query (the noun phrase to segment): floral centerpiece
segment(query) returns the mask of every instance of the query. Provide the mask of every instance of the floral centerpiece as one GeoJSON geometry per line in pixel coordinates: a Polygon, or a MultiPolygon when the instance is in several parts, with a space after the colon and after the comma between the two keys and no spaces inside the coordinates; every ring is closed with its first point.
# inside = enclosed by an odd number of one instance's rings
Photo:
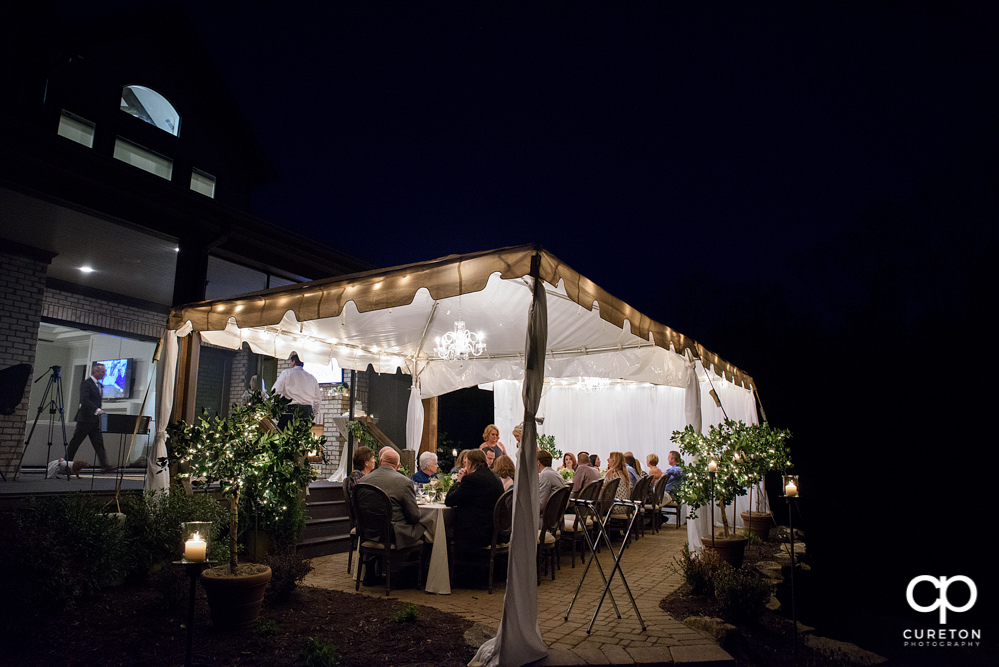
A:
{"type": "Polygon", "coordinates": [[[453,485],[457,480],[457,474],[442,473],[430,479],[424,486],[424,490],[428,489],[433,492],[436,499],[442,499],[448,492],[453,485]]]}
{"type": "Polygon", "coordinates": [[[558,471],[562,478],[567,482],[573,480],[575,471],[568,468],[564,468],[558,471]]]}

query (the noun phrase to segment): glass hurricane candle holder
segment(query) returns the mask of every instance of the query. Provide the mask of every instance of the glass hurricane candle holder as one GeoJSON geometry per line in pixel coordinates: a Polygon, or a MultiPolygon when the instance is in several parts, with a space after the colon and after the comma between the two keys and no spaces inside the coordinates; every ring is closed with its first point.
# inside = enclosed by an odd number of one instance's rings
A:
{"type": "Polygon", "coordinates": [[[207,560],[210,548],[211,530],[212,522],[182,522],[181,527],[181,548],[184,562],[201,562],[207,560]]]}
{"type": "Polygon", "coordinates": [[[783,477],[784,497],[799,497],[799,475],[795,474],[794,475],[786,474],[783,477]]]}

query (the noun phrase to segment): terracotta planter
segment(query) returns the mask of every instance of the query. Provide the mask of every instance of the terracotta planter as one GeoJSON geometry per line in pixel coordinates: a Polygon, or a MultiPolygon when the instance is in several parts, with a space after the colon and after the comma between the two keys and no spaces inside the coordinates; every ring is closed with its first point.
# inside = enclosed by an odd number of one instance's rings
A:
{"type": "Polygon", "coordinates": [[[745,532],[756,535],[765,541],[768,538],[770,529],[774,525],[772,512],[754,512],[748,511],[740,513],[744,523],[744,528],[745,532]]]}
{"type": "Polygon", "coordinates": [[[739,568],[743,561],[745,548],[748,542],[748,538],[734,537],[724,538],[716,536],[713,544],[710,536],[706,536],[702,538],[702,543],[705,549],[710,549],[717,553],[720,558],[734,567],[739,568]]]}
{"type": "Polygon", "coordinates": [[[270,567],[251,563],[238,565],[236,576],[230,575],[228,564],[211,568],[202,573],[201,580],[207,595],[211,613],[213,627],[220,630],[244,630],[252,626],[259,616],[263,601],[265,589],[273,574],[270,567]]]}

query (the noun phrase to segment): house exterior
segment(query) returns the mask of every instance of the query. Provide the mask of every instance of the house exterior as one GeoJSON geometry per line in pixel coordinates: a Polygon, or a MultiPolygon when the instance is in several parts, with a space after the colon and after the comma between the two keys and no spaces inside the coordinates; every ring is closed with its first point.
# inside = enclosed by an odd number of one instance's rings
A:
{"type": "MultiPolygon", "coordinates": [[[[62,455],[62,433],[50,427],[62,416],[71,434],[79,387],[92,361],[127,360],[130,368],[126,395],[107,401],[108,412],[132,415],[153,414],[153,353],[171,306],[369,269],[369,264],[257,219],[247,213],[254,189],[273,181],[277,175],[182,12],[161,7],[126,15],[97,16],[85,9],[33,3],[31,8],[5,12],[0,25],[0,370],[27,363],[32,369],[12,414],[0,414],[0,468],[8,477],[23,465],[37,465],[62,455]]],[[[202,346],[196,407],[221,412],[241,396],[251,375],[273,378],[280,369],[278,360],[202,346]]],[[[121,438],[118,456],[132,460],[144,445],[121,438]]],[[[111,459],[117,438],[105,437],[111,459]]]]}

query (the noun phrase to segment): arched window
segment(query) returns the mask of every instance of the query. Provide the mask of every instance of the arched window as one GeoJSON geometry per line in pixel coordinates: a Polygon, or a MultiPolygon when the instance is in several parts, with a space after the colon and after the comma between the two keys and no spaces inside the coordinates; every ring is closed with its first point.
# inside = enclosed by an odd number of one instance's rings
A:
{"type": "Polygon", "coordinates": [[[120,109],[127,113],[175,136],[179,136],[181,117],[171,103],[159,93],[147,87],[135,85],[125,85],[122,90],[120,109]]]}

